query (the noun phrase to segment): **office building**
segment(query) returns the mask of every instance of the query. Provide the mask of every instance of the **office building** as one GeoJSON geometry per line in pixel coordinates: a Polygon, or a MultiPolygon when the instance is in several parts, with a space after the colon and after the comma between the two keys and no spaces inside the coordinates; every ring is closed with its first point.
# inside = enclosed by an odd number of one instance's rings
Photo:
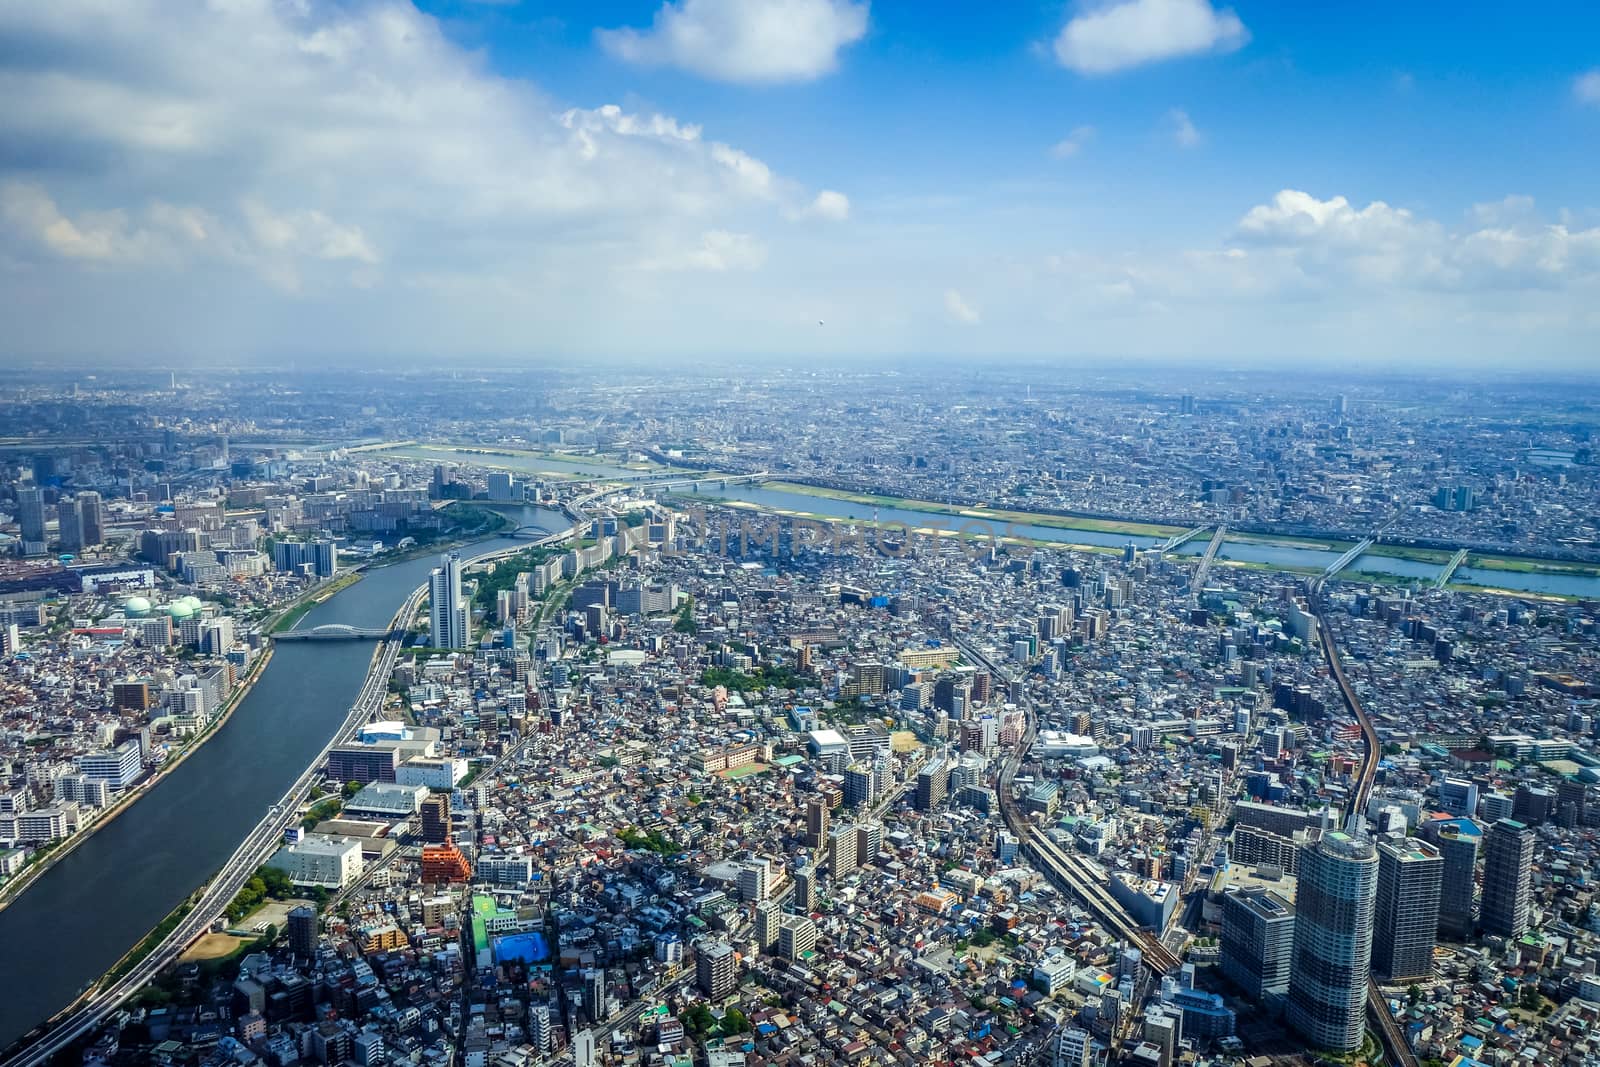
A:
{"type": "Polygon", "coordinates": [[[23,556],[43,554],[46,549],[44,500],[42,490],[36,487],[23,487],[16,491],[20,547],[23,556]]]}
{"type": "Polygon", "coordinates": [[[269,865],[284,871],[291,882],[298,886],[338,890],[350,884],[361,872],[363,865],[360,841],[356,839],[313,834],[282,847],[269,861],[269,865]]]}
{"type": "Polygon", "coordinates": [[[391,747],[383,747],[358,744],[339,745],[330,750],[327,762],[327,773],[330,780],[337,782],[357,782],[364,785],[373,782],[395,782],[397,773],[397,750],[391,747]]]}
{"type": "Polygon", "coordinates": [[[1531,901],[1531,872],[1535,833],[1531,827],[1510,819],[1501,819],[1488,829],[1484,842],[1484,869],[1480,923],[1484,932],[1512,939],[1518,938],[1529,929],[1529,909],[1531,901]]]}
{"type": "Polygon", "coordinates": [[[1444,862],[1440,851],[1429,843],[1414,840],[1384,841],[1378,845],[1378,878],[1374,922],[1373,971],[1381,977],[1396,982],[1427,978],[1432,972],[1432,957],[1436,940],[1444,862]]]}
{"type": "Polygon", "coordinates": [[[98,545],[104,541],[104,515],[101,494],[93,491],[79,492],[77,498],[79,527],[81,535],[81,546],[86,548],[98,545]]]}
{"type": "Polygon", "coordinates": [[[430,573],[430,641],[434,648],[458,649],[469,647],[468,609],[462,596],[462,564],[459,554],[453,552],[442,555],[439,566],[430,573]]]}
{"type": "Polygon", "coordinates": [[[1289,990],[1294,944],[1295,909],[1287,899],[1264,888],[1254,887],[1230,891],[1224,896],[1222,912],[1221,971],[1252,1000],[1267,1004],[1281,1002],[1289,990]]]}
{"type": "Polygon", "coordinates": [[[121,792],[137,779],[142,769],[142,753],[138,740],[128,740],[109,751],[86,754],[78,758],[78,771],[90,780],[105,782],[110,789],[121,792]]]}
{"type": "Polygon", "coordinates": [[[294,908],[288,913],[286,924],[287,941],[291,950],[301,960],[310,960],[316,956],[318,941],[318,918],[316,910],[312,906],[302,905],[294,908]]]}
{"type": "Polygon", "coordinates": [[[1295,908],[1294,943],[1287,1008],[1289,1023],[1316,1049],[1344,1052],[1359,1049],[1364,1035],[1366,998],[1370,969],[1378,866],[1377,853],[1370,841],[1334,831],[1301,852],[1295,908]]]}
{"type": "Polygon", "coordinates": [[[64,498],[57,503],[58,529],[58,538],[61,551],[72,553],[80,551],[83,545],[83,537],[77,501],[73,498],[64,498]]]}
{"type": "Polygon", "coordinates": [[[450,798],[448,794],[434,792],[420,802],[420,816],[422,839],[426,844],[449,844],[451,840],[450,798]]]}
{"type": "Polygon", "coordinates": [[[696,980],[699,987],[711,1000],[718,1000],[727,996],[736,988],[738,976],[736,956],[733,947],[725,942],[713,942],[702,946],[696,954],[696,980]]]}
{"type": "Polygon", "coordinates": [[[315,574],[320,578],[329,578],[333,576],[336,570],[337,552],[335,542],[331,539],[322,538],[311,542],[311,561],[315,574]]]}

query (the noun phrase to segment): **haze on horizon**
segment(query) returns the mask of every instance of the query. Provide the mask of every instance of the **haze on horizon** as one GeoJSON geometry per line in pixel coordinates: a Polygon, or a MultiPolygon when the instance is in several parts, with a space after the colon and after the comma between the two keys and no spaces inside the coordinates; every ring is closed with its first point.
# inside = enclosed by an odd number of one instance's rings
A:
{"type": "Polygon", "coordinates": [[[453,0],[58,0],[0,6],[0,360],[306,361],[328,352],[419,358],[609,356],[649,359],[951,356],[1481,368],[1592,369],[1600,319],[1600,47],[1600,11],[1470,3],[1445,24],[1423,8],[1121,0],[1003,5],[974,21],[964,6],[857,0],[655,0],[582,4],[453,0]]]}

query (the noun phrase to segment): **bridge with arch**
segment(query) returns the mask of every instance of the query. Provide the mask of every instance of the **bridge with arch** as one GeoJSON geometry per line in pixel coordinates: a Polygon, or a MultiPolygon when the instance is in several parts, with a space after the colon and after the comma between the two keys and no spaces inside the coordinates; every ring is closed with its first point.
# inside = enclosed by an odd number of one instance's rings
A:
{"type": "Polygon", "coordinates": [[[396,631],[384,628],[361,628],[343,624],[326,624],[302,630],[292,630],[272,635],[275,641],[329,641],[352,640],[383,640],[395,635],[396,631]]]}

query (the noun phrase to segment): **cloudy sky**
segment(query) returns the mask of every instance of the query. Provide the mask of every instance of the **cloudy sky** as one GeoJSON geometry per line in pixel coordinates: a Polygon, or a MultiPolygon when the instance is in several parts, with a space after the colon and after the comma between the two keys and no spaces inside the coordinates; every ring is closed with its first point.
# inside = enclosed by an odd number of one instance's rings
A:
{"type": "Polygon", "coordinates": [[[190,360],[516,357],[710,359],[946,355],[1263,362],[1594,367],[1600,351],[1600,7],[1465,2],[1444,19],[1434,5],[1126,0],[984,3],[949,0],[498,0],[0,0],[0,359],[190,360]]]}

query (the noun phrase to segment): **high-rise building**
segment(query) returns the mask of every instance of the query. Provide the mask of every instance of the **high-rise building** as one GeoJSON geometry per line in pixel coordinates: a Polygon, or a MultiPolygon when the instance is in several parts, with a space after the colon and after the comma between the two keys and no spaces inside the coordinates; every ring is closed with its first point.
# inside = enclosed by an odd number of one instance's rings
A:
{"type": "Polygon", "coordinates": [[[77,499],[82,547],[92,547],[100,544],[104,539],[104,520],[101,494],[93,491],[85,491],[78,494],[77,499]]]}
{"type": "Polygon", "coordinates": [[[859,865],[855,826],[847,824],[834,828],[828,836],[828,864],[831,878],[836,881],[856,870],[859,865]]]}
{"type": "Polygon", "coordinates": [[[434,648],[458,649],[469,647],[468,612],[462,596],[462,564],[459,554],[452,552],[442,556],[438,567],[434,568],[430,576],[430,641],[434,648]]]}
{"type": "Polygon", "coordinates": [[[860,867],[875,864],[882,847],[882,825],[874,821],[855,824],[857,850],[856,865],[860,867]]]}
{"type": "Polygon", "coordinates": [[[737,961],[732,946],[723,941],[701,945],[696,956],[696,979],[699,987],[711,1000],[718,1000],[732,992],[737,986],[737,961]]]}
{"type": "Polygon", "coordinates": [[[934,809],[944,801],[948,791],[948,766],[942,758],[933,760],[918,771],[916,782],[915,805],[917,810],[928,811],[934,809]]]}
{"type": "Polygon", "coordinates": [[[779,940],[779,923],[781,912],[777,902],[770,900],[762,900],[755,908],[755,938],[759,950],[763,952],[770,951],[779,940]]]}
{"type": "Polygon", "coordinates": [[[65,552],[77,552],[83,547],[83,537],[78,504],[75,498],[64,498],[57,504],[58,526],[58,536],[61,550],[65,552]]]}
{"type": "Polygon", "coordinates": [[[602,968],[591,968],[583,971],[583,994],[585,1011],[590,1021],[598,1023],[607,1018],[605,973],[602,968]]]}
{"type": "Polygon", "coordinates": [[[850,807],[869,807],[874,799],[874,775],[869,767],[858,765],[851,765],[844,772],[844,786],[845,804],[850,807]]]}
{"type": "Polygon", "coordinates": [[[445,793],[432,793],[421,801],[420,810],[421,829],[423,841],[428,844],[449,844],[451,840],[451,827],[450,796],[445,793]]]}
{"type": "Polygon", "coordinates": [[[1438,934],[1456,940],[1469,938],[1476,928],[1475,899],[1475,872],[1483,831],[1469,819],[1447,820],[1433,832],[1442,860],[1438,934]]]}
{"type": "Polygon", "coordinates": [[[1221,951],[1222,972],[1252,999],[1264,1003],[1279,1001],[1288,994],[1294,945],[1295,910],[1293,904],[1278,894],[1259,887],[1230,891],[1223,897],[1221,951]]]}
{"type": "Polygon", "coordinates": [[[316,956],[318,941],[318,917],[315,909],[307,905],[300,905],[288,912],[286,923],[286,931],[289,945],[294,955],[302,960],[310,960],[316,956]]]}
{"type": "Polygon", "coordinates": [[[795,871],[793,905],[796,911],[803,914],[809,914],[815,909],[816,879],[816,868],[809,864],[795,871]]]}
{"type": "Polygon", "coordinates": [[[1531,870],[1534,845],[1534,830],[1527,825],[1510,819],[1500,819],[1485,834],[1484,854],[1485,858],[1480,922],[1483,931],[1510,939],[1519,938],[1529,928],[1529,908],[1531,900],[1531,870]]]}
{"type": "Polygon", "coordinates": [[[737,877],[737,887],[741,899],[747,901],[764,901],[770,896],[772,883],[772,861],[763,857],[758,857],[740,865],[737,877]]]}
{"type": "Polygon", "coordinates": [[[336,571],[337,559],[336,544],[332,539],[322,538],[311,542],[311,559],[316,575],[321,578],[331,578],[336,571]]]}
{"type": "Polygon", "coordinates": [[[1341,1052],[1359,1049],[1364,1035],[1367,988],[1369,978],[1378,869],[1377,853],[1370,841],[1335,830],[1303,850],[1300,856],[1287,1020],[1315,1048],[1341,1052]]]}
{"type": "Polygon", "coordinates": [[[27,555],[43,554],[46,547],[43,491],[37,487],[23,487],[16,490],[17,504],[17,515],[22,554],[27,555]]]}
{"type": "Polygon", "coordinates": [[[1424,978],[1432,974],[1432,957],[1436,940],[1444,862],[1440,851],[1429,843],[1410,840],[1384,841],[1378,845],[1378,878],[1375,910],[1372,967],[1376,974],[1395,982],[1424,978]]]}
{"type": "Polygon", "coordinates": [[[807,799],[807,814],[806,843],[809,848],[818,849],[822,847],[828,836],[830,815],[826,798],[819,796],[812,796],[807,799]]]}

